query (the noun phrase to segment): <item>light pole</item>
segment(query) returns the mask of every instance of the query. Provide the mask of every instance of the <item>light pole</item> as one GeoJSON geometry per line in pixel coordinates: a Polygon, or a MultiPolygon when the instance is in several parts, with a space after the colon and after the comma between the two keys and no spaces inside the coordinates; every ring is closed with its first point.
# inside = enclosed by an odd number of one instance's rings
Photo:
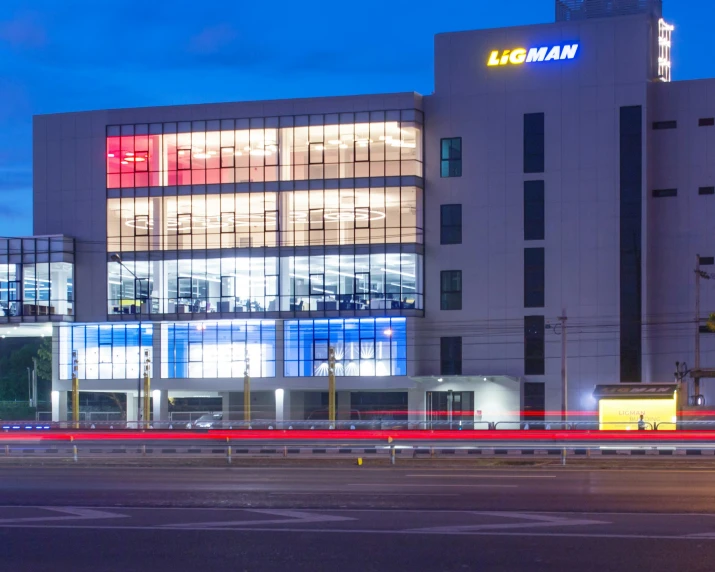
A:
{"type": "Polygon", "coordinates": [[[703,279],[707,280],[711,279],[711,275],[700,269],[700,256],[696,254],[695,283],[696,288],[695,303],[695,364],[692,374],[694,382],[694,398],[697,403],[700,395],[700,322],[700,280],[703,279]]]}
{"type": "MultiPolygon", "coordinates": [[[[141,413],[142,407],[141,395],[142,391],[142,369],[140,366],[139,375],[137,381],[137,404],[136,408],[137,422],[138,427],[142,417],[141,413]]],[[[134,272],[129,269],[123,262],[121,256],[117,253],[113,253],[110,258],[113,261],[117,263],[134,277],[135,281],[135,291],[137,281],[141,286],[141,281],[134,272]]],[[[139,309],[139,362],[141,365],[142,331],[142,314],[141,303],[139,309]]],[[[120,279],[120,297],[121,295],[121,290],[123,287],[120,279]]],[[[135,293],[135,300],[136,298],[136,291],[135,293]]]]}

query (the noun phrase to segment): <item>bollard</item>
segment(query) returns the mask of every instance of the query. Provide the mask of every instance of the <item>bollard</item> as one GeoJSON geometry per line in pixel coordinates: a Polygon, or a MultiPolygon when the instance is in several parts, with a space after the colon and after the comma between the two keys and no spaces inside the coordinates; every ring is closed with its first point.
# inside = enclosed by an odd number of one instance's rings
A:
{"type": "Polygon", "coordinates": [[[227,436],[226,440],[228,444],[227,449],[227,462],[228,464],[232,464],[231,447],[229,438],[227,436]]]}
{"type": "Polygon", "coordinates": [[[396,460],[395,451],[395,447],[393,444],[391,447],[391,464],[394,465],[395,465],[396,460]]]}
{"type": "Polygon", "coordinates": [[[432,446],[430,449],[430,454],[431,458],[434,458],[434,449],[432,446]]]}
{"type": "Polygon", "coordinates": [[[146,445],[142,445],[142,456],[146,456],[146,445]]]}
{"type": "Polygon", "coordinates": [[[363,459],[360,457],[358,457],[357,460],[357,464],[358,466],[362,466],[363,464],[363,459]]]}
{"type": "Polygon", "coordinates": [[[285,459],[287,456],[287,446],[284,446],[284,455],[283,455],[285,459]]]}
{"type": "Polygon", "coordinates": [[[77,446],[75,445],[73,445],[73,461],[76,462],[78,461],[78,455],[77,446]]]}

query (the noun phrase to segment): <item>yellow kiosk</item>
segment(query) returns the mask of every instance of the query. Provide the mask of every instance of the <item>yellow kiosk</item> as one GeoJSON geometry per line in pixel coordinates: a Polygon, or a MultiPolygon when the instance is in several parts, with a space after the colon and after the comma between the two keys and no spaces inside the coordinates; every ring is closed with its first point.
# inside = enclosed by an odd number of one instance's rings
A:
{"type": "Polygon", "coordinates": [[[630,384],[598,385],[593,393],[599,404],[599,430],[638,430],[639,415],[643,415],[648,429],[652,429],[656,423],[658,430],[675,430],[678,412],[677,384],[639,384],[630,384]]]}

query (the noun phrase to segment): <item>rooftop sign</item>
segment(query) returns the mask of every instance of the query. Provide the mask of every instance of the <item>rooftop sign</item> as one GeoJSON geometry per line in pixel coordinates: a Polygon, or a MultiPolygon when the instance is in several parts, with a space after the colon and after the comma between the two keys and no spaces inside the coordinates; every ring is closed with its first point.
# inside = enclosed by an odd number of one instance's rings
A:
{"type": "Polygon", "coordinates": [[[509,49],[501,51],[497,50],[491,52],[487,64],[490,67],[512,65],[521,65],[525,63],[530,63],[563,60],[570,60],[575,58],[580,46],[578,43],[570,44],[539,47],[529,48],[531,49],[521,48],[509,49]]]}

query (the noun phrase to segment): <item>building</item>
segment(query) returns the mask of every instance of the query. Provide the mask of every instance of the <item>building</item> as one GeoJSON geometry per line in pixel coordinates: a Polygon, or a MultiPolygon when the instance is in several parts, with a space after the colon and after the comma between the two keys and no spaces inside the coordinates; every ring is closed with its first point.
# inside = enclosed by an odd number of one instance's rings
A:
{"type": "MultiPolygon", "coordinates": [[[[242,380],[248,355],[256,417],[306,419],[325,407],[329,347],[336,351],[339,417],[378,415],[428,419],[520,420],[520,411],[553,414],[561,408],[561,360],[565,318],[570,410],[595,410],[594,384],[672,381],[676,361],[694,364],[695,339],[696,254],[705,273],[715,253],[708,229],[715,212],[715,80],[671,82],[671,27],[662,18],[660,0],[556,0],[557,21],[551,24],[440,34],[435,39],[435,91],[429,95],[407,93],[112,110],[37,116],[34,123],[34,228],[39,237],[7,240],[0,249],[6,323],[23,326],[51,323],[55,350],[54,379],[55,418],[64,418],[75,350],[81,390],[127,392],[131,419],[146,351],[151,370],[155,418],[165,418],[169,395],[222,395],[225,418],[242,416],[242,380]]],[[[704,333],[701,341],[702,369],[715,363],[715,342],[704,333]]],[[[715,305],[711,284],[703,281],[700,295],[703,320],[715,305]]]]}

